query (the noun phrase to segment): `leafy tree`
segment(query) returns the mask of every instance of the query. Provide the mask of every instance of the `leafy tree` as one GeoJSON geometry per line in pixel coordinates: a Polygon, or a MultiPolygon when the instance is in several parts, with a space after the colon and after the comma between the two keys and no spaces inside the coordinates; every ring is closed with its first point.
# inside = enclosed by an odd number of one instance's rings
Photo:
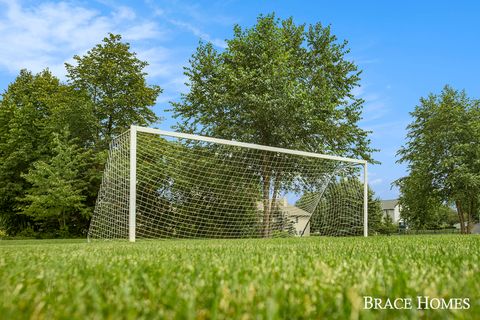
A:
{"type": "Polygon", "coordinates": [[[68,232],[68,222],[72,221],[76,213],[82,219],[89,218],[89,209],[85,204],[86,197],[83,193],[87,186],[87,182],[83,174],[83,170],[87,165],[88,160],[91,156],[91,151],[86,151],[75,145],[73,141],[68,141],[68,133],[64,133],[63,136],[54,133],[53,144],[53,156],[46,160],[39,160],[33,163],[32,168],[25,174],[21,175],[32,186],[26,190],[26,194],[22,200],[26,204],[23,208],[23,213],[30,216],[39,221],[57,220],[61,231],[68,232]]]}
{"type": "Polygon", "coordinates": [[[69,130],[71,137],[75,136],[80,144],[87,146],[92,144],[95,131],[95,124],[89,99],[83,93],[63,84],[47,70],[34,75],[30,71],[22,70],[16,79],[2,95],[2,99],[0,103],[0,213],[3,217],[4,224],[8,224],[8,233],[13,234],[28,226],[33,221],[27,216],[22,214],[19,199],[24,197],[25,191],[30,185],[21,175],[27,172],[35,161],[47,159],[52,156],[53,133],[69,130]]]}
{"type": "Polygon", "coordinates": [[[395,183],[400,187],[401,195],[400,201],[407,219],[416,221],[416,226],[426,224],[441,206],[454,204],[457,211],[462,233],[468,233],[473,222],[478,217],[480,208],[480,143],[480,101],[468,98],[465,92],[456,90],[446,85],[439,95],[431,94],[426,98],[421,98],[420,103],[411,114],[414,118],[413,122],[408,126],[407,144],[398,151],[400,158],[399,162],[408,164],[409,176],[400,179],[395,183]]]}
{"type": "MultiPolygon", "coordinates": [[[[311,218],[311,232],[323,235],[333,235],[338,236],[359,235],[363,234],[363,185],[357,178],[346,178],[337,180],[330,183],[322,194],[313,195],[315,198],[321,196],[316,206],[311,218]]],[[[382,220],[382,212],[379,198],[374,198],[374,192],[369,188],[368,195],[368,231],[370,235],[380,231],[382,220]]],[[[306,193],[297,201],[296,206],[301,208],[305,208],[312,198],[312,194],[306,193]]]]}
{"type": "MultiPolygon", "coordinates": [[[[227,41],[227,47],[222,53],[215,50],[212,44],[201,42],[190,60],[190,66],[185,68],[185,74],[189,80],[190,91],[182,96],[181,102],[172,103],[174,116],[181,119],[176,127],[183,131],[273,146],[358,157],[371,160],[368,133],[357,126],[361,116],[363,101],[353,96],[352,89],[359,85],[360,73],[357,66],[344,56],[349,52],[346,41],[339,43],[328,27],[318,24],[307,26],[294,24],[292,18],[281,21],[272,14],[258,17],[255,27],[243,29],[236,24],[233,38],[227,41]]],[[[274,203],[280,188],[293,187],[294,174],[289,175],[279,167],[269,166],[278,155],[266,154],[258,168],[258,174],[262,184],[264,207],[264,235],[268,236],[271,208],[268,203],[274,203]],[[273,193],[273,201],[268,200],[273,193]]],[[[285,156],[284,160],[300,163],[298,159],[285,156]]],[[[306,174],[299,164],[297,174],[306,174]]]]}
{"type": "Polygon", "coordinates": [[[68,73],[67,76],[72,86],[86,91],[94,104],[94,112],[98,125],[97,139],[109,142],[112,136],[122,133],[132,124],[147,125],[159,119],[151,109],[162,90],[158,85],[149,86],[146,82],[144,68],[149,64],[137,58],[135,53],[130,51],[130,44],[121,42],[121,35],[109,34],[102,43],[97,45],[82,57],[74,55],[75,65],[65,64],[68,73]]]}
{"type": "MultiPolygon", "coordinates": [[[[35,228],[50,232],[59,227],[34,218],[32,212],[24,214],[25,204],[19,200],[26,198],[26,190],[32,190],[32,180],[27,180],[27,172],[35,170],[34,163],[49,163],[56,156],[55,149],[54,134],[69,134],[65,141],[74,141],[79,148],[94,150],[87,164],[82,169],[82,180],[85,185],[81,193],[83,205],[90,209],[94,207],[106,155],[106,148],[111,136],[124,130],[132,124],[148,124],[158,119],[150,109],[161,90],[158,86],[147,86],[145,78],[146,74],[143,70],[148,63],[136,59],[135,53],[130,52],[129,45],[121,42],[121,36],[110,34],[103,42],[95,47],[82,57],[75,56],[76,66],[66,64],[70,84],[63,84],[47,70],[34,74],[24,69],[3,94],[0,103],[0,218],[8,233],[14,234],[35,224],[35,228]]],[[[83,217],[77,221],[70,220],[65,223],[78,226],[77,231],[81,232],[87,222],[83,217]]]]}
{"type": "Polygon", "coordinates": [[[369,187],[368,192],[368,230],[369,234],[373,234],[380,231],[379,230],[381,226],[383,214],[379,197],[374,197],[374,192],[369,187]]]}
{"type": "Polygon", "coordinates": [[[441,198],[426,188],[425,177],[419,176],[419,172],[411,172],[409,176],[403,178],[396,182],[400,187],[401,192],[400,203],[402,207],[401,216],[410,228],[419,230],[424,229],[435,229],[449,227],[458,222],[458,216],[455,210],[444,204],[441,198]]]}

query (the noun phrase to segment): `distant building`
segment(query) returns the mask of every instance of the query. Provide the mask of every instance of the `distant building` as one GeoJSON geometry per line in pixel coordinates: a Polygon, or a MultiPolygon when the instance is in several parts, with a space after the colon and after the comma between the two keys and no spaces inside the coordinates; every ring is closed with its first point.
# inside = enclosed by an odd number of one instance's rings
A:
{"type": "Polygon", "coordinates": [[[400,211],[400,207],[398,199],[394,199],[390,200],[381,200],[381,207],[383,214],[384,217],[388,217],[387,216],[391,218],[393,223],[399,224],[401,222],[400,211]]]}
{"type": "MultiPolygon", "coordinates": [[[[471,225],[471,229],[470,232],[473,234],[480,234],[480,223],[475,224],[471,225]]],[[[460,230],[461,228],[460,222],[453,225],[453,226],[455,229],[460,230]]],[[[467,223],[465,221],[465,227],[467,227],[467,223]]]]}
{"type": "Polygon", "coordinates": [[[476,223],[478,224],[474,224],[471,231],[472,234],[480,234],[480,223],[476,223]]]}
{"type": "MultiPolygon", "coordinates": [[[[288,203],[286,198],[278,199],[278,208],[282,213],[284,217],[293,228],[296,236],[310,236],[310,225],[309,221],[312,214],[288,203]]],[[[259,210],[263,211],[263,204],[261,200],[257,205],[259,210]]]]}

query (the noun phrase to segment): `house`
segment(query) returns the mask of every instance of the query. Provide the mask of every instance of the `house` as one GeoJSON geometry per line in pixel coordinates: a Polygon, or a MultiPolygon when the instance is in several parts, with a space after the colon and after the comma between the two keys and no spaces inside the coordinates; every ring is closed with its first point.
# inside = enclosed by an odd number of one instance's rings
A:
{"type": "MultiPolygon", "coordinates": [[[[310,224],[309,222],[312,214],[293,205],[289,204],[286,198],[278,199],[278,209],[282,214],[283,218],[287,220],[288,224],[292,227],[294,232],[296,236],[310,236],[310,224]]],[[[263,204],[261,200],[258,204],[258,209],[263,212],[263,204]]]]}
{"type": "Polygon", "coordinates": [[[388,217],[387,216],[391,218],[393,223],[399,224],[401,222],[400,211],[400,207],[398,199],[394,199],[390,200],[381,200],[381,207],[383,214],[384,217],[388,217]]]}
{"type": "MultiPolygon", "coordinates": [[[[471,225],[471,228],[470,233],[475,234],[480,234],[480,223],[476,223],[476,224],[471,225]]],[[[462,229],[459,227],[461,227],[460,223],[457,223],[452,226],[456,229],[458,230],[462,229]]],[[[465,221],[465,227],[467,227],[467,223],[465,221]]]]}
{"type": "Polygon", "coordinates": [[[476,223],[478,224],[474,224],[471,231],[472,234],[480,234],[480,223],[476,223]]]}

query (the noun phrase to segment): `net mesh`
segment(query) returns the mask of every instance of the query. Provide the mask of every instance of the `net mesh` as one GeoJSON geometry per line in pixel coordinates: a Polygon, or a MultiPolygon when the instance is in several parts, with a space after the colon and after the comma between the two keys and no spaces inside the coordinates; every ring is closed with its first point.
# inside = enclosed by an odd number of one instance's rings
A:
{"type": "MultiPolygon", "coordinates": [[[[136,238],[231,238],[301,236],[315,235],[347,236],[361,235],[363,231],[363,186],[359,179],[358,165],[346,162],[316,158],[201,141],[176,138],[138,131],[137,135],[136,180],[136,238]]],[[[130,131],[115,138],[110,146],[109,155],[89,232],[89,237],[109,239],[118,238],[128,239],[130,152],[130,131]]]]}

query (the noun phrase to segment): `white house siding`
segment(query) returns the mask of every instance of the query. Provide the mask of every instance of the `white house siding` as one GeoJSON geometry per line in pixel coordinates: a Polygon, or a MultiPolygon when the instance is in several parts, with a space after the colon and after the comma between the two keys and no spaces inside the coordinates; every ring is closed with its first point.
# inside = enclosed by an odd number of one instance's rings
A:
{"type": "Polygon", "coordinates": [[[310,224],[308,223],[310,218],[309,216],[300,216],[296,217],[290,216],[289,219],[292,223],[295,230],[295,235],[298,236],[302,236],[302,232],[303,232],[303,236],[310,236],[310,224]]]}
{"type": "Polygon", "coordinates": [[[398,200],[394,199],[395,200],[382,200],[381,203],[382,211],[385,217],[387,215],[391,218],[393,223],[399,223],[401,219],[400,214],[400,205],[398,204],[398,200]]]}
{"type": "Polygon", "coordinates": [[[394,208],[394,213],[392,219],[394,223],[398,223],[400,220],[400,206],[397,204],[394,208]]]}
{"type": "MultiPolygon", "coordinates": [[[[296,236],[304,236],[310,236],[310,226],[309,221],[312,214],[292,205],[288,204],[287,199],[283,198],[277,200],[280,208],[284,213],[286,217],[291,223],[295,231],[296,236]]],[[[263,204],[261,200],[257,204],[257,208],[261,211],[263,211],[263,204]]]]}

